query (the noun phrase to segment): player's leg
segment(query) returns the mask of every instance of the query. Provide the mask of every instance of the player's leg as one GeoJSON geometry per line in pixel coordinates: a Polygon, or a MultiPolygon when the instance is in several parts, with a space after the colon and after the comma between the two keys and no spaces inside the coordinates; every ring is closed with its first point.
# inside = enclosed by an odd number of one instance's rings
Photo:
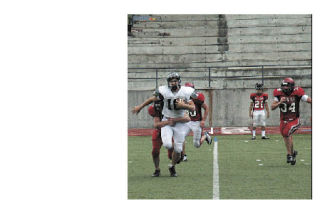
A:
{"type": "Polygon", "coordinates": [[[163,144],[163,146],[167,149],[171,149],[173,148],[172,143],[173,132],[173,128],[171,126],[167,125],[161,128],[161,137],[163,144]]]}
{"type": "Polygon", "coordinates": [[[252,131],[252,140],[255,140],[256,138],[256,129],[258,118],[257,111],[253,111],[253,116],[252,131]]]}
{"type": "Polygon", "coordinates": [[[189,128],[185,123],[181,123],[179,122],[175,124],[176,125],[172,128],[173,130],[174,148],[172,159],[172,161],[170,165],[169,163],[169,168],[170,174],[172,177],[176,177],[177,175],[175,170],[175,166],[179,161],[181,158],[181,154],[183,150],[183,142],[184,144],[186,134],[189,128]]]}
{"type": "Polygon", "coordinates": [[[298,153],[293,147],[293,140],[292,136],[293,132],[297,130],[300,124],[299,120],[297,118],[296,120],[289,122],[281,121],[280,126],[281,133],[283,137],[285,144],[287,152],[287,163],[291,163],[291,165],[295,165],[296,161],[296,156],[298,153]]]}
{"type": "Polygon", "coordinates": [[[193,121],[191,127],[193,134],[193,143],[194,147],[199,148],[201,145],[203,141],[201,143],[201,139],[202,129],[200,126],[200,122],[198,121],[193,121]]]}
{"type": "Polygon", "coordinates": [[[270,138],[266,136],[265,132],[266,128],[265,129],[266,125],[266,120],[265,111],[261,111],[261,115],[260,120],[261,118],[260,122],[261,120],[261,138],[264,139],[268,139],[270,138]]]}
{"type": "Polygon", "coordinates": [[[161,143],[162,143],[160,138],[159,138],[155,140],[152,140],[153,146],[152,155],[155,168],[155,171],[152,176],[155,177],[161,176],[160,175],[160,166],[159,168],[160,160],[160,153],[161,143]]]}

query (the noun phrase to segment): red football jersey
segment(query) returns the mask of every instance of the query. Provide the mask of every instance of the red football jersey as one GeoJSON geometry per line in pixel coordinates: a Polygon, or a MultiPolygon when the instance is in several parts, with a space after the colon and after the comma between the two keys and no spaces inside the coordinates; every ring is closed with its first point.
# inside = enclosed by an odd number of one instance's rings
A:
{"type": "Polygon", "coordinates": [[[250,93],[250,98],[253,102],[254,103],[253,106],[253,110],[264,110],[266,101],[268,98],[268,94],[264,93],[263,93],[259,95],[256,93],[252,93],[251,95],[250,93]]]}
{"type": "Polygon", "coordinates": [[[273,95],[275,97],[280,101],[281,97],[285,97],[286,99],[284,103],[283,103],[279,106],[280,110],[280,119],[285,121],[289,121],[299,118],[300,114],[299,113],[299,104],[302,96],[306,94],[305,93],[303,89],[299,87],[294,87],[293,92],[288,96],[279,88],[274,90],[273,95]]]}
{"type": "Polygon", "coordinates": [[[203,94],[199,92],[198,94],[197,92],[197,98],[193,99],[192,97],[192,99],[195,105],[195,111],[191,112],[189,110],[189,114],[191,121],[201,121],[202,119],[201,107],[204,102],[205,98],[203,94]]]}

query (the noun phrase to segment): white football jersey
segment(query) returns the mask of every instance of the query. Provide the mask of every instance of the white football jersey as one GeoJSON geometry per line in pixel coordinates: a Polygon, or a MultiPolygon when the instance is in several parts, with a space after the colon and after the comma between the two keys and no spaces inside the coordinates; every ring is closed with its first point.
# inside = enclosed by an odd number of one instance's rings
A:
{"type": "Polygon", "coordinates": [[[183,117],[185,113],[185,109],[177,109],[175,103],[176,99],[182,99],[188,102],[190,100],[190,96],[194,93],[194,89],[190,87],[181,86],[181,87],[178,92],[172,92],[170,88],[166,85],[159,87],[158,91],[163,97],[164,105],[162,113],[165,117],[175,118],[179,117],[183,117]]]}

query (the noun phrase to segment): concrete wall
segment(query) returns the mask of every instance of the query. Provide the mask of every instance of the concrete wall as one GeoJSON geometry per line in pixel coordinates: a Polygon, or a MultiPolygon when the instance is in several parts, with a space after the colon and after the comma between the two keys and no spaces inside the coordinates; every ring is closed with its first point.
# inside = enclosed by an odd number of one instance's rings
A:
{"type": "MultiPolygon", "coordinates": [[[[156,86],[166,84],[165,77],[169,72],[176,71],[180,73],[183,82],[191,81],[208,96],[212,90],[213,126],[246,126],[250,123],[248,119],[249,94],[253,91],[255,83],[260,82],[263,74],[264,85],[270,97],[274,88],[278,88],[282,79],[289,76],[295,79],[296,84],[304,88],[307,94],[311,94],[312,59],[311,54],[311,15],[156,15],[144,16],[135,16],[132,35],[128,37],[128,104],[129,109],[151,95],[156,86]],[[209,75],[211,80],[209,85],[209,75]]],[[[129,114],[129,128],[149,127],[153,125],[151,119],[147,114],[146,110],[136,117],[129,114]]],[[[301,122],[305,125],[310,125],[311,106],[301,103],[301,116],[307,117],[301,122]]],[[[279,111],[272,113],[268,125],[278,125],[279,117],[279,111]]]]}

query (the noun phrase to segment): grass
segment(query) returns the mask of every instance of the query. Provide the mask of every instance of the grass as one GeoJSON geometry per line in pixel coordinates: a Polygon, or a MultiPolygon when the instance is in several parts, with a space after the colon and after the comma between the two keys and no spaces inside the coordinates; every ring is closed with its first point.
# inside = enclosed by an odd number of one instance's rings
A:
{"type": "Polygon", "coordinates": [[[151,177],[151,175],[154,171],[154,166],[152,161],[151,150],[152,149],[151,136],[129,136],[128,151],[128,198],[133,199],[212,199],[212,188],[213,164],[212,145],[203,144],[199,149],[193,148],[192,137],[187,137],[186,150],[189,160],[186,162],[182,162],[176,166],[178,177],[170,177],[168,166],[169,160],[167,157],[167,150],[162,147],[160,154],[160,161],[161,177],[151,177]]]}
{"type": "MultiPolygon", "coordinates": [[[[249,135],[231,135],[229,136],[218,136],[219,168],[220,190],[220,199],[311,199],[311,135],[294,135],[294,147],[298,151],[297,162],[295,166],[286,163],[286,150],[281,135],[271,135],[271,140],[262,140],[257,137],[257,140],[251,141],[249,135]]],[[[187,137],[187,141],[186,149],[189,161],[180,163],[176,168],[178,175],[177,179],[170,177],[167,167],[169,162],[166,149],[162,148],[160,158],[161,176],[157,178],[150,177],[154,170],[151,153],[151,136],[130,136],[128,143],[128,199],[212,199],[213,162],[213,145],[204,144],[198,149],[194,148],[192,144],[192,137],[187,137]]]]}

